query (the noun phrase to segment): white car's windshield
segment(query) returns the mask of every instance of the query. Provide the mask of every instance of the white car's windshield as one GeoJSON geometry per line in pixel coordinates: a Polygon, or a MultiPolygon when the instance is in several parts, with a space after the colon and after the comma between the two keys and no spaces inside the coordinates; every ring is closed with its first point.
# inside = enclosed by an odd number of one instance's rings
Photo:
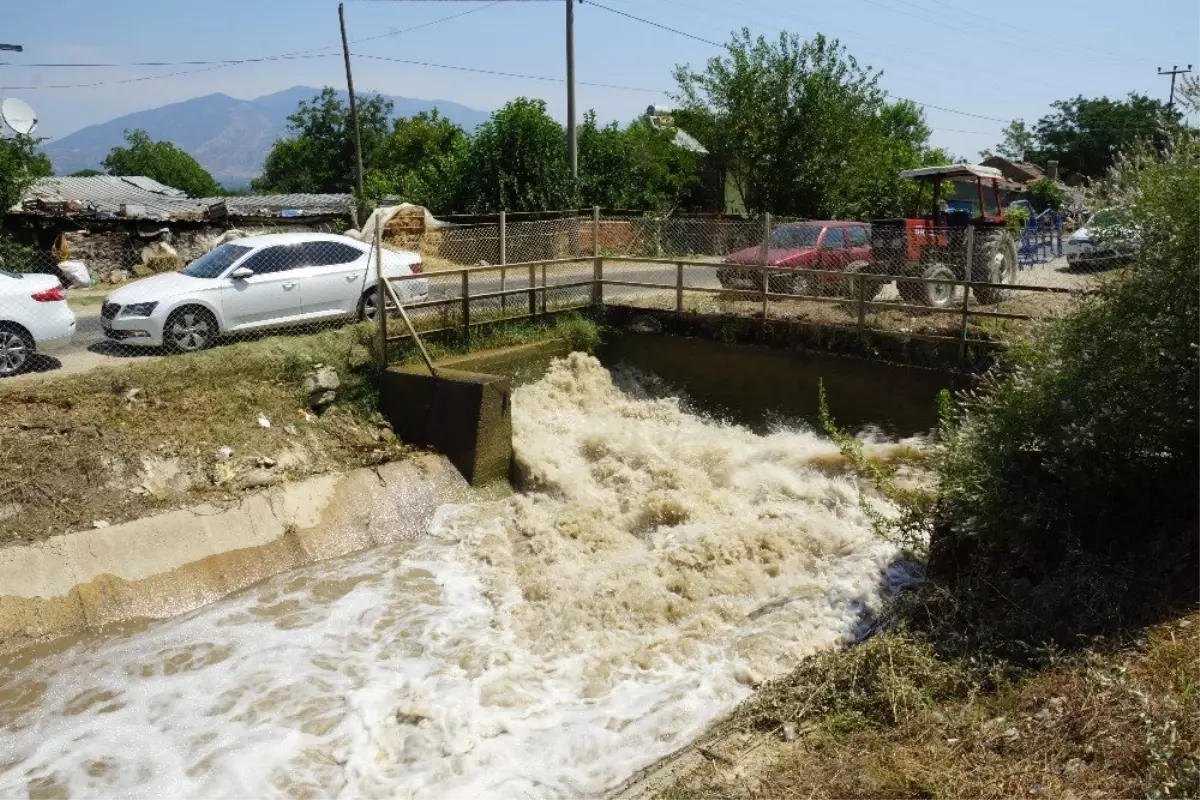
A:
{"type": "Polygon", "coordinates": [[[253,248],[226,242],[193,262],[181,272],[186,275],[196,278],[216,278],[243,255],[249,252],[253,248]]]}

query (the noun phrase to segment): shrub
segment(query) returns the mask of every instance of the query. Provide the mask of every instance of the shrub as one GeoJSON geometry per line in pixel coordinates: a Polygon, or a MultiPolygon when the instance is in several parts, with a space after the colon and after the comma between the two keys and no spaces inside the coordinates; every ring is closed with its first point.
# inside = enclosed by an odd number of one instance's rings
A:
{"type": "Polygon", "coordinates": [[[946,438],[939,468],[940,512],[931,549],[931,576],[947,585],[970,624],[992,636],[1073,639],[1077,634],[1127,624],[1139,624],[1177,604],[1195,601],[1197,547],[1197,397],[1200,391],[1196,330],[1200,324],[1200,245],[1195,212],[1200,203],[1200,148],[1194,135],[1184,132],[1166,155],[1132,162],[1136,176],[1122,175],[1131,212],[1144,234],[1136,263],[1029,345],[1010,354],[1001,371],[989,375],[965,401],[946,438]]]}
{"type": "Polygon", "coordinates": [[[1027,184],[1025,188],[1026,197],[1037,213],[1049,209],[1055,211],[1061,211],[1068,201],[1066,189],[1055,181],[1047,177],[1043,177],[1027,184]]]}

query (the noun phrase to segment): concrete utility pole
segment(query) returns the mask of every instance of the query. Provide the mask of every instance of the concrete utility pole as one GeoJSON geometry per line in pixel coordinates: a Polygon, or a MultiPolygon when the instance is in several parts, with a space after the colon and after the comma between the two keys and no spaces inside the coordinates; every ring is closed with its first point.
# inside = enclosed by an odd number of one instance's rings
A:
{"type": "Polygon", "coordinates": [[[1192,65],[1188,64],[1186,70],[1180,70],[1177,64],[1173,66],[1172,70],[1164,71],[1162,67],[1158,67],[1158,75],[1171,75],[1170,97],[1168,105],[1168,111],[1173,109],[1176,75],[1187,74],[1192,71],[1192,65]]]}
{"type": "Polygon", "coordinates": [[[344,15],[344,3],[340,2],[338,8],[339,19],[349,97],[350,110],[353,121],[356,162],[356,188],[357,192],[356,225],[361,225],[363,221],[361,217],[362,205],[365,201],[363,195],[363,166],[359,120],[355,95],[344,15]]]}
{"type": "Polygon", "coordinates": [[[567,95],[567,121],[568,161],[572,179],[576,179],[578,174],[577,132],[576,123],[575,86],[574,41],[574,0],[566,0],[566,25],[567,95]]]}

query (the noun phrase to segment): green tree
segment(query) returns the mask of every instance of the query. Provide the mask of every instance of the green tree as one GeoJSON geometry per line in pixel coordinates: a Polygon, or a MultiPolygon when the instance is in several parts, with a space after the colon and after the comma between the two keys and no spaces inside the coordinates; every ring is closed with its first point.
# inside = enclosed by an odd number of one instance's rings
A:
{"type": "Polygon", "coordinates": [[[37,152],[37,140],[27,135],[18,135],[10,139],[0,137],[0,216],[19,203],[27,190],[40,177],[47,177],[53,174],[52,166],[45,155],[37,152]]]}
{"type": "MultiPolygon", "coordinates": [[[[251,182],[256,191],[279,193],[333,193],[353,191],[356,181],[356,164],[353,121],[348,104],[341,101],[332,87],[326,87],[310,101],[301,101],[297,111],[288,117],[289,137],[275,142],[265,161],[263,173],[251,182]]],[[[375,164],[377,151],[388,135],[393,103],[377,94],[370,97],[356,97],[361,135],[364,167],[375,164]]]]}
{"type": "Polygon", "coordinates": [[[90,168],[86,168],[70,173],[69,177],[74,177],[78,178],[83,177],[87,177],[100,176],[104,174],[102,171],[90,168]]]}
{"type": "Polygon", "coordinates": [[[1164,103],[1132,92],[1126,101],[1114,101],[1105,97],[1089,99],[1081,97],[1052,103],[1053,113],[1042,117],[1035,126],[1036,145],[1034,155],[1038,164],[1052,159],[1058,161],[1061,170],[1091,178],[1101,178],[1113,164],[1117,154],[1141,139],[1151,141],[1158,150],[1167,145],[1172,130],[1177,129],[1182,118],[1178,111],[1169,111],[1164,103]]]}
{"type": "Polygon", "coordinates": [[[365,179],[367,196],[376,199],[386,194],[399,196],[402,201],[420,204],[438,212],[452,211],[455,202],[461,164],[467,152],[468,140],[463,129],[438,113],[436,109],[432,113],[421,112],[410,118],[401,118],[394,121],[392,130],[377,148],[365,179]]]}
{"type": "Polygon", "coordinates": [[[651,210],[667,210],[684,204],[693,188],[699,183],[700,158],[698,154],[675,143],[675,131],[654,128],[644,117],[623,128],[614,123],[601,127],[597,124],[595,111],[588,111],[579,130],[579,197],[583,205],[598,205],[603,207],[651,210]]]}
{"type": "Polygon", "coordinates": [[[219,185],[207,171],[190,155],[170,142],[152,140],[145,130],[125,131],[126,147],[114,147],[102,163],[111,175],[128,176],[145,176],[171,187],[179,189],[194,197],[208,197],[219,193],[219,185]]]}
{"type": "Polygon", "coordinates": [[[999,155],[1012,161],[1024,161],[1035,146],[1035,137],[1034,132],[1030,130],[1024,120],[1019,119],[1011,121],[1001,132],[1002,140],[994,153],[990,150],[979,151],[980,160],[985,160],[995,155],[999,155]]]}
{"type": "Polygon", "coordinates": [[[839,42],[820,36],[803,43],[797,35],[782,32],[774,44],[743,29],[732,36],[725,55],[710,59],[701,73],[684,64],[676,68],[680,125],[697,137],[722,164],[751,208],[807,217],[890,214],[898,212],[906,191],[897,175],[900,168],[916,165],[930,157],[925,145],[930,131],[912,104],[889,104],[878,85],[879,73],[858,63],[839,42]]]}
{"type": "Polygon", "coordinates": [[[569,208],[576,201],[566,161],[566,140],[563,127],[546,113],[545,101],[519,97],[492,114],[473,137],[461,172],[460,207],[477,212],[504,209],[510,211],[537,211],[569,208]]]}
{"type": "Polygon", "coordinates": [[[1047,177],[1044,177],[1029,183],[1025,187],[1026,198],[1037,212],[1048,210],[1061,211],[1069,199],[1065,189],[1055,181],[1047,177]]]}

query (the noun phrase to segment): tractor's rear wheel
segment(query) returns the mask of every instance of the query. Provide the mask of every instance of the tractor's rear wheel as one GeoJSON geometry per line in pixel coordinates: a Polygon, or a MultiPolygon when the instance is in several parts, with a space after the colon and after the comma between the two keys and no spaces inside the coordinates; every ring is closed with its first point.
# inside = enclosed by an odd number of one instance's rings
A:
{"type": "MultiPolygon", "coordinates": [[[[976,279],[981,279],[994,284],[1012,284],[1016,282],[1018,257],[1016,243],[1008,232],[1002,230],[987,237],[980,248],[981,258],[975,263],[980,263],[983,268],[982,276],[972,276],[976,279]]],[[[975,298],[978,303],[986,305],[996,304],[1010,298],[1014,292],[1010,290],[986,287],[973,288],[975,298]]]]}

